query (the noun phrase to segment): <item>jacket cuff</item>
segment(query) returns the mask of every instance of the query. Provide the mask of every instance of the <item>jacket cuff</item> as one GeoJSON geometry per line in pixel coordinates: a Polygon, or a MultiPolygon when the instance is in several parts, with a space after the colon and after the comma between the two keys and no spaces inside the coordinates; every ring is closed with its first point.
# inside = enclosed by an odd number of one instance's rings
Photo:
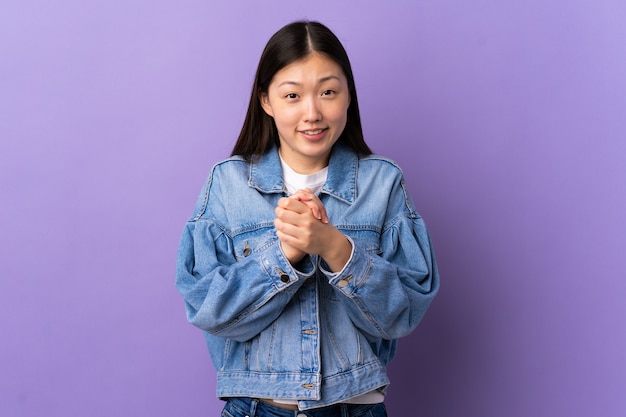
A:
{"type": "Polygon", "coordinates": [[[261,256],[261,265],[271,280],[273,284],[278,291],[283,291],[295,283],[302,281],[312,276],[315,272],[315,266],[309,255],[302,259],[295,267],[291,265],[283,253],[278,241],[274,244],[261,256]]]}
{"type": "Polygon", "coordinates": [[[352,247],[352,251],[349,259],[343,269],[338,272],[332,272],[324,260],[320,258],[319,269],[327,278],[330,284],[347,295],[353,294],[366,278],[366,271],[369,269],[370,261],[368,256],[364,249],[358,247],[351,238],[346,236],[352,247]]]}

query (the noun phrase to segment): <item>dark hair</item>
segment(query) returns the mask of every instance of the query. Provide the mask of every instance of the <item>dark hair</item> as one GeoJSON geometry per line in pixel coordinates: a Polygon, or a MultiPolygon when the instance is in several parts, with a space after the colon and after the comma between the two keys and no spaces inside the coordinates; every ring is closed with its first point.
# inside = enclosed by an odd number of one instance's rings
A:
{"type": "Polygon", "coordinates": [[[270,38],[261,56],[255,77],[247,113],[240,133],[231,155],[241,155],[248,160],[266,153],[275,145],[279,145],[278,133],[273,118],[263,110],[260,99],[262,94],[266,94],[274,75],[283,68],[296,61],[304,58],[313,52],[321,53],[335,61],[342,69],[347,80],[350,97],[350,102],[347,112],[347,120],[346,125],[338,140],[346,144],[356,152],[368,155],[372,153],[365,141],[363,135],[353,74],[347,53],[339,40],[328,28],[319,22],[309,21],[297,21],[284,26],[270,38]]]}

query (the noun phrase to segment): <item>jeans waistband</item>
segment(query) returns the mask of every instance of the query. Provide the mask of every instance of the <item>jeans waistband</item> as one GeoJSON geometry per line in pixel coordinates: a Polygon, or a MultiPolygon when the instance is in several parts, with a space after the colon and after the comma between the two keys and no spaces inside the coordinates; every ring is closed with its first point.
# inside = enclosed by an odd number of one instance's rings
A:
{"type": "Polygon", "coordinates": [[[242,416],[251,417],[264,417],[268,416],[273,417],[356,417],[364,415],[377,404],[339,404],[318,408],[303,411],[286,409],[260,400],[242,397],[243,398],[229,398],[225,408],[234,407],[242,416]]]}

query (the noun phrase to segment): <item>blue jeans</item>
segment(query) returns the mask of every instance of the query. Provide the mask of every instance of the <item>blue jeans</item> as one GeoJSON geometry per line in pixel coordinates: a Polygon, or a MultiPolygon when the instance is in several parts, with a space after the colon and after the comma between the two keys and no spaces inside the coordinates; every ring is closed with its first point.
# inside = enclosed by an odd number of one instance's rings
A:
{"type": "Polygon", "coordinates": [[[296,411],[278,407],[274,405],[255,399],[245,398],[229,398],[221,414],[221,417],[387,417],[386,409],[383,403],[375,404],[340,404],[314,409],[302,411],[296,411]]]}

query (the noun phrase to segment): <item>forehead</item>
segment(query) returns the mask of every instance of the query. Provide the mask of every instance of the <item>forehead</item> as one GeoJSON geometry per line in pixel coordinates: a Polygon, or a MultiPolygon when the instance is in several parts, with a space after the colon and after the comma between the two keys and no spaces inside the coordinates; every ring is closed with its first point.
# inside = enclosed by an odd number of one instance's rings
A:
{"type": "Polygon", "coordinates": [[[277,86],[284,83],[295,83],[299,84],[308,83],[317,83],[334,79],[343,82],[347,82],[342,69],[334,60],[325,55],[314,52],[301,59],[295,61],[278,71],[273,78],[272,83],[277,86]]]}

